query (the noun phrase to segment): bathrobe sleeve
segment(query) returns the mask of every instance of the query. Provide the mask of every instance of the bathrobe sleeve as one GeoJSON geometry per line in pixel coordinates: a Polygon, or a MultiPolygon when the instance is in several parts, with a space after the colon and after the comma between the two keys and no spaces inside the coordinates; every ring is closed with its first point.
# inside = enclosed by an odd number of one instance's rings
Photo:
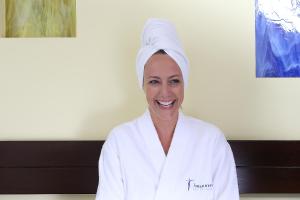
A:
{"type": "Polygon", "coordinates": [[[239,195],[237,179],[236,170],[236,166],[234,160],[233,154],[229,144],[223,135],[224,134],[220,134],[217,138],[216,141],[216,145],[213,162],[214,174],[213,173],[214,190],[214,194],[215,200],[239,200],[239,195]]]}
{"type": "Polygon", "coordinates": [[[104,144],[102,148],[100,157],[99,162],[99,182],[96,196],[96,200],[124,200],[124,195],[123,180],[121,171],[120,158],[117,152],[117,150],[114,139],[111,137],[109,137],[104,144]]]}

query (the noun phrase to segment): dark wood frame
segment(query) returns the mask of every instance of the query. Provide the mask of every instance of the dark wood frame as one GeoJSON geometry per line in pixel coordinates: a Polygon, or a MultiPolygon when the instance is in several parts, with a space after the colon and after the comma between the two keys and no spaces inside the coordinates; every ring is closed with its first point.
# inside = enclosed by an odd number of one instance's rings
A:
{"type": "MultiPolygon", "coordinates": [[[[98,182],[98,160],[102,146],[104,141],[0,141],[0,194],[95,194],[98,182]]],[[[229,142],[232,148],[236,162],[240,193],[300,193],[300,141],[255,141],[231,140],[229,142]]]]}

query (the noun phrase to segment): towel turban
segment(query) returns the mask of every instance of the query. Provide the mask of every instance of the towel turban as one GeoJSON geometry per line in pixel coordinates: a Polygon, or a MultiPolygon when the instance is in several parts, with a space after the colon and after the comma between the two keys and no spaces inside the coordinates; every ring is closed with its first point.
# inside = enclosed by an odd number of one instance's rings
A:
{"type": "Polygon", "coordinates": [[[141,47],[137,55],[136,64],[136,69],[140,88],[143,88],[144,67],[149,58],[155,53],[160,50],[163,50],[177,63],[181,70],[183,78],[185,89],[187,86],[188,81],[189,65],[188,60],[184,52],[177,35],[176,30],[173,24],[166,20],[160,19],[149,19],[146,23],[143,30],[141,38],[141,47]]]}

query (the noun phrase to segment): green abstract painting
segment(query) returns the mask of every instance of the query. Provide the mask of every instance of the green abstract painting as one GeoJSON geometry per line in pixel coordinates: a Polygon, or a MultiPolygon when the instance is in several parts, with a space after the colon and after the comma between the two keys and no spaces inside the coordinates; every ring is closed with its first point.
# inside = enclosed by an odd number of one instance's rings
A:
{"type": "Polygon", "coordinates": [[[0,0],[0,36],[5,37],[76,37],[76,0],[0,0]]]}

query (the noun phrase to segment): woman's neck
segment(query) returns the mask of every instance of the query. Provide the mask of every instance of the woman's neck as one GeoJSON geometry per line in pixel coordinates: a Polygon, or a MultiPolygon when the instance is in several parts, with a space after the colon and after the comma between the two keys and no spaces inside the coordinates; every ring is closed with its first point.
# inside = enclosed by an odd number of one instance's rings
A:
{"type": "Polygon", "coordinates": [[[162,119],[155,116],[156,115],[150,112],[151,118],[152,120],[158,135],[160,141],[166,155],[167,155],[168,152],[171,144],[174,133],[178,119],[178,112],[177,114],[174,118],[167,120],[162,119]]]}

